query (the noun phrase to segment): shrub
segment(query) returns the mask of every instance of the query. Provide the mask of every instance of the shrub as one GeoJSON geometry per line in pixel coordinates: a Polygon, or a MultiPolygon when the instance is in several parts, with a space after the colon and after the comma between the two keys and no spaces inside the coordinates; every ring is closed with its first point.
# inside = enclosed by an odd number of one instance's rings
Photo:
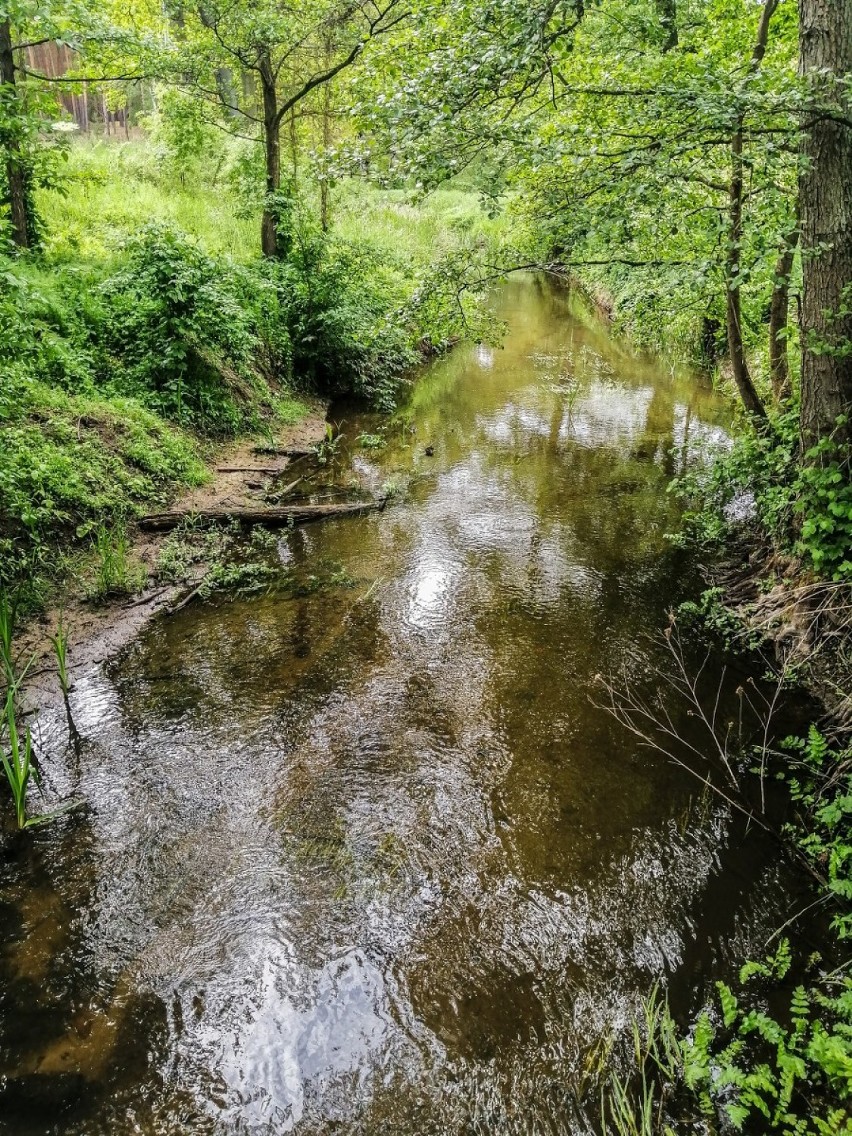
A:
{"type": "Polygon", "coordinates": [[[264,389],[253,363],[260,346],[258,324],[265,291],[256,275],[226,262],[213,260],[188,238],[167,227],[156,224],[145,229],[128,243],[124,265],[101,286],[106,305],[101,335],[115,362],[113,388],[140,398],[164,416],[218,434],[227,434],[251,424],[251,404],[259,398],[269,403],[270,392],[264,389]]]}

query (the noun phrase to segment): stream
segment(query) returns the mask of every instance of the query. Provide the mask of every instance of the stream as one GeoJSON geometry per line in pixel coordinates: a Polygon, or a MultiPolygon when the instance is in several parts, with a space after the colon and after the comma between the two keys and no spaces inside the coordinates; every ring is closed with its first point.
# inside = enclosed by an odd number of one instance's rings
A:
{"type": "MultiPolygon", "coordinates": [[[[531,276],[504,285],[494,303],[509,328],[503,347],[463,346],[427,366],[393,420],[343,411],[336,472],[391,498],[382,512],[285,531],[273,555],[307,583],[298,591],[215,598],[156,619],[121,654],[79,674],[70,701],[81,744],[69,748],[63,713],[44,711],[34,730],[56,791],[82,794],[86,807],[5,844],[0,855],[0,1132],[14,1136],[168,1136],[236,1134],[581,1134],[594,1131],[597,1094],[589,1071],[659,979],[684,1021],[808,899],[804,883],[770,839],[751,829],[687,770],[644,748],[599,705],[597,675],[624,672],[653,686],[668,610],[702,589],[695,563],[665,538],[680,522],[667,481],[726,440],[727,410],[705,381],[630,352],[565,293],[531,276]]],[[[684,705],[663,688],[658,694],[683,732],[695,729],[684,705]]]]}

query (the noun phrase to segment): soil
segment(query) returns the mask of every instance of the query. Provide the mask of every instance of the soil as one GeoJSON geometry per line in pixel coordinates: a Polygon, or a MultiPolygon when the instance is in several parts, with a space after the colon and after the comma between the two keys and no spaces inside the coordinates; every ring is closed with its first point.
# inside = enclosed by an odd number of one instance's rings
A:
{"type": "MultiPolygon", "coordinates": [[[[148,581],[144,589],[132,598],[120,597],[95,603],[86,598],[82,579],[66,580],[59,599],[47,610],[19,628],[15,638],[20,660],[30,660],[24,699],[27,714],[61,701],[51,640],[60,622],[68,637],[68,672],[72,684],[75,673],[108,659],[132,639],[157,612],[177,605],[193,586],[193,581],[164,585],[157,580],[155,569],[161,547],[170,534],[145,532],[139,529],[131,531],[133,560],[147,569],[148,581]]],[[[280,429],[272,438],[246,438],[224,445],[211,455],[208,482],[175,498],[169,507],[189,513],[204,510],[263,506],[265,494],[275,480],[293,472],[289,482],[295,481],[306,459],[256,453],[260,446],[283,450],[306,451],[326,437],[326,405],[315,400],[304,419],[280,429]]]]}
{"type": "Polygon", "coordinates": [[[708,583],[722,588],[725,603],[750,632],[757,632],[773,650],[779,665],[796,667],[799,682],[824,708],[826,715],[824,726],[844,734],[852,733],[852,589],[849,585],[813,580],[798,561],[776,551],[744,533],[725,558],[710,571],[708,583]]]}

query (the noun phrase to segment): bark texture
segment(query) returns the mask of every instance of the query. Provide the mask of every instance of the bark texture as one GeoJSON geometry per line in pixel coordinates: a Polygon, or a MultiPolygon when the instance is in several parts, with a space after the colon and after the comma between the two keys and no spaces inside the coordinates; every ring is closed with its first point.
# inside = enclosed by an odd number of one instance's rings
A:
{"type": "Polygon", "coordinates": [[[194,511],[177,511],[148,515],[139,520],[140,528],[151,531],[167,531],[175,528],[190,517],[196,520],[215,522],[237,521],[248,524],[263,524],[273,527],[303,524],[326,519],[358,515],[384,509],[385,498],[376,501],[339,504],[296,505],[287,507],[275,507],[251,508],[247,507],[206,509],[194,511]]]}
{"type": "Polygon", "coordinates": [[[805,161],[800,183],[803,267],[802,325],[801,434],[804,452],[824,437],[834,437],[841,442],[852,442],[852,424],[836,427],[838,415],[852,415],[852,125],[842,77],[852,71],[852,0],[799,0],[801,72],[813,82],[813,104],[806,121],[802,149],[805,161]]]}
{"type": "MultiPolygon", "coordinates": [[[[0,135],[0,144],[5,152],[6,192],[13,241],[20,248],[30,247],[26,167],[23,162],[19,141],[12,126],[5,136],[0,135]]],[[[5,19],[0,22],[0,84],[9,103],[14,108],[16,101],[16,80],[10,21],[5,19]]]]}
{"type": "MultiPolygon", "coordinates": [[[[259,70],[262,92],[264,141],[266,169],[266,195],[276,194],[280,189],[280,118],[275,77],[270,58],[267,56],[261,59],[259,70]]],[[[278,256],[278,240],[276,220],[274,209],[267,200],[263,213],[261,225],[261,242],[263,255],[272,258],[278,256]]]]}
{"type": "Polygon", "coordinates": [[[790,280],[799,233],[798,226],[788,234],[782,244],[774,270],[774,287],[770,303],[769,324],[769,347],[770,373],[774,399],[782,403],[792,395],[788,359],[787,334],[789,315],[789,302],[790,280]]]}
{"type": "MultiPolygon", "coordinates": [[[[746,410],[754,418],[765,419],[765,409],[755,387],[747,364],[742,326],[740,287],[741,281],[741,251],[743,232],[743,152],[745,112],[745,106],[737,114],[731,142],[731,177],[729,187],[729,226],[726,265],[726,317],[728,345],[734,379],[746,410]]],[[[751,75],[759,70],[766,52],[771,20],[781,0],[764,0],[749,67],[751,75]]]]}

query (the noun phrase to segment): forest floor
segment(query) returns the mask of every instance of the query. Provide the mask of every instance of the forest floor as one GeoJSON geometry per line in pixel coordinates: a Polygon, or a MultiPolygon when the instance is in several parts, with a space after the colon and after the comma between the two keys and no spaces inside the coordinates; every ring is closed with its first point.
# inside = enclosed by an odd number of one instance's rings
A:
{"type": "MultiPolygon", "coordinates": [[[[16,645],[21,659],[30,661],[26,686],[26,710],[30,713],[62,700],[52,640],[60,624],[68,640],[68,672],[73,685],[75,672],[105,661],[133,639],[155,614],[175,608],[203,578],[208,568],[204,561],[193,564],[190,578],[173,582],[164,580],[158,564],[169,533],[147,532],[135,526],[130,529],[128,559],[138,574],[139,586],[132,594],[115,594],[92,600],[84,573],[73,575],[59,585],[54,601],[41,612],[24,622],[17,632],[16,645]]],[[[178,495],[170,507],[191,516],[200,510],[256,508],[263,505],[264,495],[274,480],[300,460],[296,457],[257,454],[258,449],[305,451],[324,440],[326,428],[326,405],[318,400],[306,400],[307,412],[299,421],[282,425],[273,437],[245,437],[225,444],[210,453],[206,483],[178,495]]]]}

